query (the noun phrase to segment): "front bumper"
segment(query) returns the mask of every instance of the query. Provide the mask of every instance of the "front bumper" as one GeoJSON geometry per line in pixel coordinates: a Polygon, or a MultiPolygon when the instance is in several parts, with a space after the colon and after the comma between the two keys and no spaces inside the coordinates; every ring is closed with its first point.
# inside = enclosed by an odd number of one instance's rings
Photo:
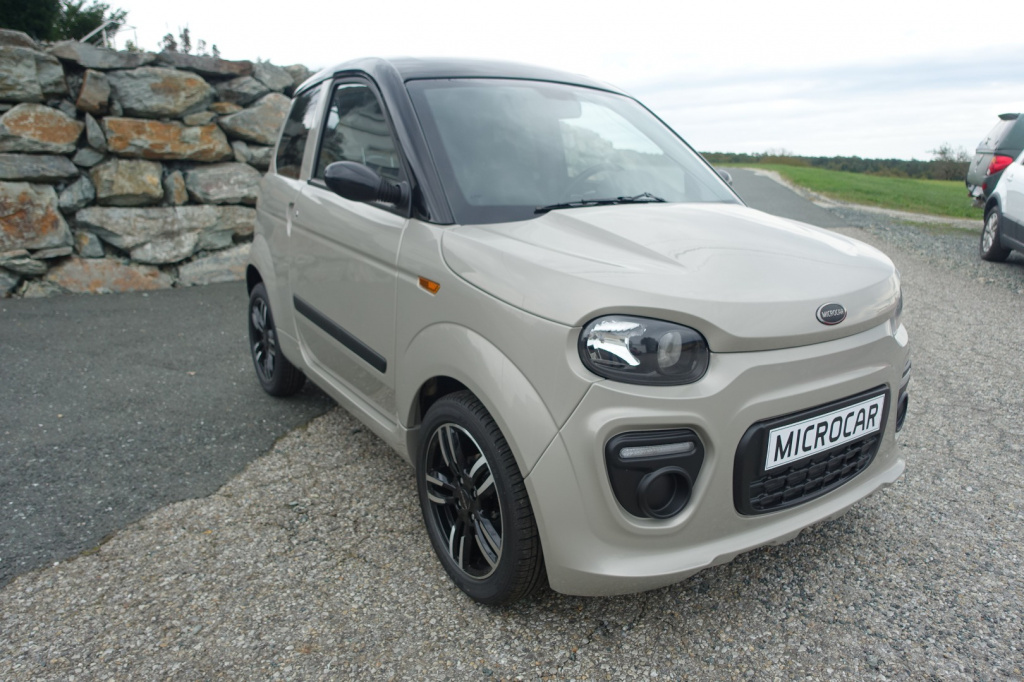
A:
{"type": "Polygon", "coordinates": [[[807,526],[836,516],[864,497],[898,479],[905,465],[895,446],[896,410],[909,354],[905,329],[894,334],[888,323],[851,337],[811,346],[773,351],[713,355],[709,370],[701,382],[681,387],[649,387],[602,381],[594,384],[526,479],[542,539],[550,585],[558,592],[582,595],[607,595],[642,591],[678,582],[702,569],[727,562],[739,554],[763,545],[788,541],[807,526]],[[822,405],[880,387],[889,388],[888,417],[878,452],[869,466],[842,486],[793,508],[757,515],[744,515],[737,511],[733,491],[736,450],[747,429],[756,422],[822,405]],[[619,433],[688,428],[698,435],[704,447],[704,460],[685,509],[673,518],[662,520],[632,516],[618,503],[610,483],[605,461],[605,444],[619,433]]]}

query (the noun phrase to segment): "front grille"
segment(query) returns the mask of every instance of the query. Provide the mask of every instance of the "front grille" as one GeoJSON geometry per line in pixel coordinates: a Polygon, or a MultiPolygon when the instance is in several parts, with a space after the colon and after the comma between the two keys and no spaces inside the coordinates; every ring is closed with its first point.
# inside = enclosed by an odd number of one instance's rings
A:
{"type": "Polygon", "coordinates": [[[798,504],[838,487],[855,476],[869,465],[878,449],[879,435],[874,434],[861,440],[848,444],[836,452],[824,453],[792,464],[781,471],[774,469],[764,476],[751,482],[747,491],[748,505],[756,513],[763,513],[798,504]]]}
{"type": "Polygon", "coordinates": [[[734,503],[738,512],[745,515],[756,515],[785,509],[807,502],[841,486],[862,472],[873,460],[879,448],[885,431],[890,402],[888,390],[883,386],[864,393],[799,413],[759,422],[748,429],[737,449],[734,465],[734,503]],[[765,470],[765,455],[769,432],[776,427],[822,415],[882,394],[886,396],[879,430],[860,439],[794,462],[786,466],[765,470]]]}

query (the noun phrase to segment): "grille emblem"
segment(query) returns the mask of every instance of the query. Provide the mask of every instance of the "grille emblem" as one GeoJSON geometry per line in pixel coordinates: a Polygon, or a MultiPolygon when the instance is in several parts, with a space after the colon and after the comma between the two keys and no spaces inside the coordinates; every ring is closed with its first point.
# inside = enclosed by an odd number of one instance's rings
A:
{"type": "Polygon", "coordinates": [[[840,323],[846,318],[847,312],[844,306],[838,303],[828,303],[819,307],[816,313],[816,317],[818,321],[825,325],[832,326],[840,323]]]}

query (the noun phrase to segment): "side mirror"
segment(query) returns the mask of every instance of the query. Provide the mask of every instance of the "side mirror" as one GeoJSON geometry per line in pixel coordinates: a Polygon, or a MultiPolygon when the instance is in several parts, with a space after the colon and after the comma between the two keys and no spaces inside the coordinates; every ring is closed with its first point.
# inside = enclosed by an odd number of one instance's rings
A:
{"type": "Polygon", "coordinates": [[[359,202],[381,202],[399,205],[404,201],[406,193],[404,183],[394,183],[381,177],[376,171],[362,164],[349,161],[334,162],[326,167],[324,177],[325,183],[330,190],[347,199],[359,202]]]}
{"type": "Polygon", "coordinates": [[[733,180],[731,174],[727,170],[723,169],[715,169],[721,178],[731,187],[733,186],[733,180]]]}

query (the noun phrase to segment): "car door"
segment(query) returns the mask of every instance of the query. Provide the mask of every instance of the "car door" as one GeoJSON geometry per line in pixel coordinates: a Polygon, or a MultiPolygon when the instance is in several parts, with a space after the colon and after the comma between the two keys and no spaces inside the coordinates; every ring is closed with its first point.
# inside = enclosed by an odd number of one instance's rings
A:
{"type": "Polygon", "coordinates": [[[335,161],[353,161],[367,165],[389,180],[402,181],[407,178],[387,115],[372,84],[359,78],[334,82],[323,118],[318,147],[309,179],[297,197],[293,208],[289,275],[300,343],[312,369],[382,420],[395,422],[394,388],[395,384],[394,349],[398,249],[408,219],[404,211],[389,204],[350,202],[329,190],[323,182],[325,168],[335,161]]]}
{"type": "Polygon", "coordinates": [[[293,100],[289,114],[284,123],[274,157],[274,168],[264,175],[260,185],[259,208],[256,214],[257,230],[267,241],[270,253],[274,254],[270,269],[263,274],[268,277],[268,293],[271,298],[279,333],[283,334],[285,342],[294,338],[290,322],[292,305],[288,299],[287,268],[291,215],[295,200],[305,183],[301,178],[303,166],[311,164],[306,158],[312,156],[313,144],[308,144],[324,88],[316,86],[298,94],[293,100]]]}

